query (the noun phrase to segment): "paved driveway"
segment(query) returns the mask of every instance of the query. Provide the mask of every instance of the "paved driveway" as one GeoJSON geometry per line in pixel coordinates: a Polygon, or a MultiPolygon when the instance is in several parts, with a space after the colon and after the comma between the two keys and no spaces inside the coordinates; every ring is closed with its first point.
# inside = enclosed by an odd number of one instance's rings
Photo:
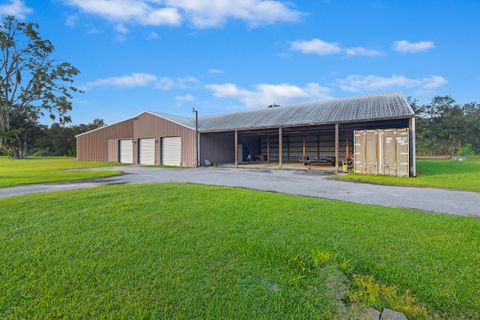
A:
{"type": "MultiPolygon", "coordinates": [[[[170,182],[180,182],[206,184],[247,188],[300,195],[340,200],[393,207],[401,207],[414,208],[429,211],[459,215],[471,215],[480,216],[480,193],[453,191],[425,188],[397,187],[338,181],[327,179],[327,175],[317,172],[281,170],[264,170],[231,169],[209,168],[186,169],[148,168],[133,166],[115,167],[110,169],[124,171],[125,175],[86,182],[31,185],[0,189],[0,198],[17,195],[88,188],[105,185],[122,183],[135,184],[170,182]]],[[[105,168],[97,168],[91,170],[105,170],[105,168]]]]}

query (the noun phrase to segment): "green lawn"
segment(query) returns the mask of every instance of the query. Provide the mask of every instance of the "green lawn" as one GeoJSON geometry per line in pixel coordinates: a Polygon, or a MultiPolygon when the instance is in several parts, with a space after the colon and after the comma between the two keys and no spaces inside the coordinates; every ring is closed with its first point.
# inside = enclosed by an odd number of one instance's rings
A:
{"type": "Polygon", "coordinates": [[[378,283],[395,287],[402,292],[409,290],[419,304],[428,308],[429,312],[449,319],[462,318],[479,319],[480,312],[480,219],[425,213],[413,210],[397,209],[223,187],[174,184],[113,186],[77,191],[0,199],[0,319],[34,318],[109,318],[113,319],[152,318],[233,318],[237,319],[334,318],[339,309],[339,300],[329,293],[336,276],[330,267],[312,267],[311,249],[337,253],[353,267],[353,273],[373,276],[378,283]]]}
{"type": "Polygon", "coordinates": [[[79,161],[73,158],[63,157],[47,157],[18,160],[7,157],[0,157],[0,188],[26,184],[65,181],[69,181],[93,178],[105,177],[120,174],[119,172],[115,171],[78,172],[65,172],[64,170],[72,169],[102,167],[119,165],[115,163],[107,163],[79,161]]]}
{"type": "Polygon", "coordinates": [[[453,189],[480,192],[480,160],[474,160],[462,162],[451,160],[417,160],[417,172],[418,176],[414,178],[405,178],[377,175],[379,176],[355,174],[351,173],[347,175],[335,177],[335,179],[354,181],[366,182],[378,184],[408,186],[431,187],[453,189]]]}

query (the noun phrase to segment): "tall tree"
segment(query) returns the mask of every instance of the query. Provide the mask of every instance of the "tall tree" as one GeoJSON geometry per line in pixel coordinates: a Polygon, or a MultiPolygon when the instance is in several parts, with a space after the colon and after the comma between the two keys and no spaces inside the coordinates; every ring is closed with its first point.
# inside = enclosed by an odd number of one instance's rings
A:
{"type": "Polygon", "coordinates": [[[441,154],[455,155],[462,147],[468,144],[478,153],[480,150],[480,105],[474,102],[461,105],[457,103],[451,96],[438,96],[433,98],[431,104],[420,105],[414,100],[409,101],[416,114],[417,122],[417,133],[418,151],[422,152],[431,152],[441,154]]]}
{"type": "Polygon", "coordinates": [[[3,150],[17,158],[25,158],[30,147],[34,146],[38,139],[45,135],[47,127],[39,124],[36,118],[31,116],[29,112],[18,107],[15,111],[11,113],[9,118],[11,129],[4,132],[3,137],[4,137],[3,150]]]}
{"type": "MultiPolygon", "coordinates": [[[[51,41],[42,38],[38,31],[39,25],[35,23],[29,23],[18,21],[12,16],[7,16],[0,27],[0,147],[5,147],[5,137],[11,136],[13,132],[18,132],[19,128],[12,128],[10,118],[17,110],[21,110],[33,119],[46,115],[62,124],[72,121],[67,113],[72,109],[72,94],[79,90],[73,85],[74,77],[79,74],[79,70],[68,62],[54,59],[52,55],[54,51],[54,47],[51,41]]],[[[26,152],[17,152],[18,157],[26,156],[26,152]]]]}

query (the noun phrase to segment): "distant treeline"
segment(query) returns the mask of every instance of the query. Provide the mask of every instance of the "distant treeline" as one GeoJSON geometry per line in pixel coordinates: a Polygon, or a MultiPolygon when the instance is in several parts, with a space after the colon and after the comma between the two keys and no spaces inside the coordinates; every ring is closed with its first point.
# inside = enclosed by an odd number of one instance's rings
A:
{"type": "MultiPolygon", "coordinates": [[[[408,99],[416,114],[416,124],[417,152],[422,153],[452,156],[458,154],[471,155],[475,153],[480,154],[480,105],[474,102],[461,105],[449,96],[437,96],[428,104],[419,104],[416,100],[408,99]]],[[[76,156],[76,141],[75,136],[81,133],[104,126],[104,120],[96,119],[91,123],[67,126],[55,123],[49,126],[41,124],[35,119],[31,119],[28,113],[18,112],[11,114],[10,119],[13,134],[9,138],[3,148],[3,153],[22,158],[27,155],[56,156],[76,156]]]]}
{"type": "Polygon", "coordinates": [[[75,136],[81,133],[105,126],[103,119],[96,119],[90,123],[66,126],[58,123],[54,123],[49,126],[41,124],[35,119],[31,119],[28,113],[18,112],[10,114],[11,134],[7,138],[0,152],[1,153],[21,158],[28,156],[76,156],[76,140],[75,136]]]}
{"type": "Polygon", "coordinates": [[[473,102],[462,104],[458,104],[451,96],[437,96],[432,99],[431,103],[419,105],[417,101],[410,99],[410,103],[416,114],[416,131],[417,151],[422,152],[447,155],[452,156],[458,154],[470,156],[474,153],[480,153],[480,104],[473,102]]]}

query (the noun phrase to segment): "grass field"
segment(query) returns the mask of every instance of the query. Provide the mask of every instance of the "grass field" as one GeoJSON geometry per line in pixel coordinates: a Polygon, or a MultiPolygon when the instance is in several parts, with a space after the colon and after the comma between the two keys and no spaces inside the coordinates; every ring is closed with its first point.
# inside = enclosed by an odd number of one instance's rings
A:
{"type": "Polygon", "coordinates": [[[417,170],[418,176],[415,178],[404,178],[389,176],[374,176],[368,175],[352,174],[336,177],[334,178],[342,180],[366,182],[378,184],[407,186],[430,187],[463,190],[480,192],[480,160],[474,160],[461,162],[450,160],[417,160],[417,170]]]}
{"type": "Polygon", "coordinates": [[[423,213],[415,210],[388,208],[239,189],[192,185],[164,184],[112,186],[78,191],[0,199],[0,319],[33,318],[199,318],[272,319],[295,318],[334,318],[340,308],[338,299],[328,293],[336,273],[328,267],[312,268],[312,249],[336,253],[350,265],[353,274],[372,275],[378,283],[396,287],[399,292],[410,291],[420,305],[426,307],[430,313],[451,319],[479,319],[480,312],[480,219],[423,213]]]}
{"type": "Polygon", "coordinates": [[[115,163],[106,163],[79,161],[73,158],[63,157],[51,157],[33,158],[21,160],[17,160],[7,157],[0,157],[0,188],[26,184],[79,180],[83,179],[105,177],[120,174],[116,171],[77,172],[66,172],[63,170],[71,169],[88,168],[110,166],[115,166],[115,163]]]}

